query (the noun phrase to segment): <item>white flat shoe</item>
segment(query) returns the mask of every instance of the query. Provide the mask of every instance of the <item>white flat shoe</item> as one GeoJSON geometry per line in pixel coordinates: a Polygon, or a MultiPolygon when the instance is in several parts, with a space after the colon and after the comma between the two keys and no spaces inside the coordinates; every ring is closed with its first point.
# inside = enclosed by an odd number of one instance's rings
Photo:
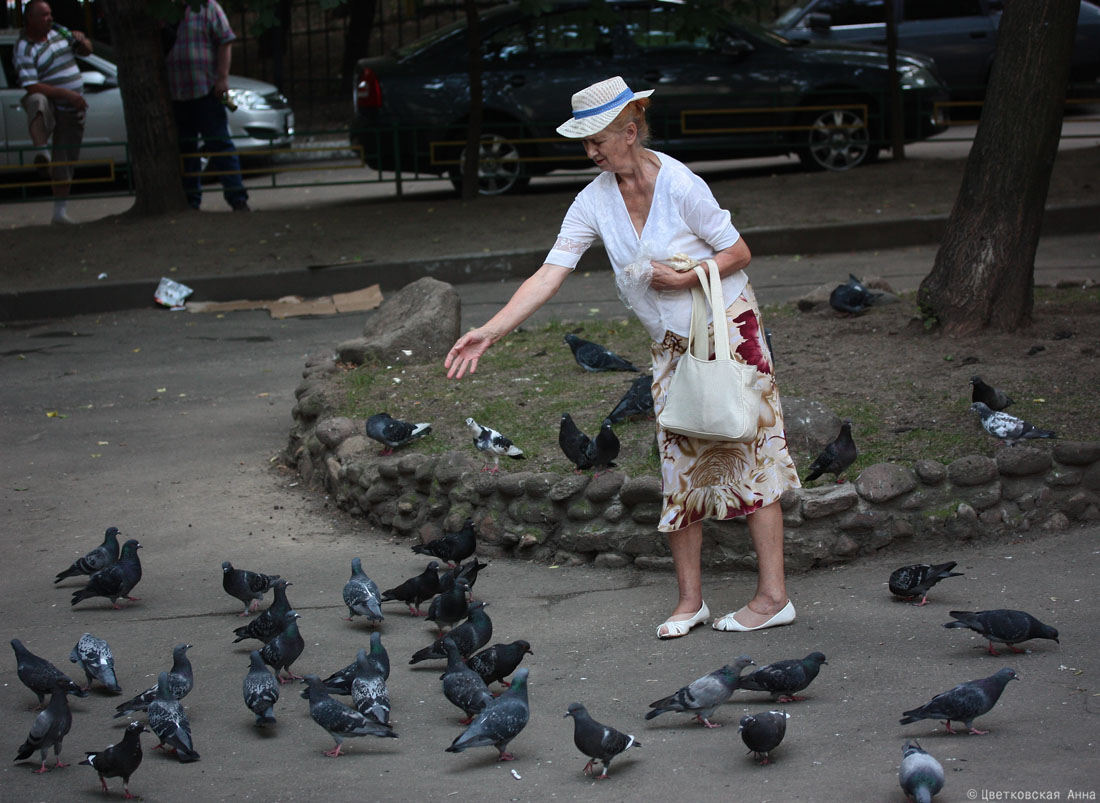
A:
{"type": "Polygon", "coordinates": [[[785,606],[765,622],[755,627],[747,627],[743,625],[734,618],[737,612],[732,612],[716,620],[712,624],[713,629],[723,631],[750,632],[793,623],[797,616],[792,602],[788,600],[785,606]]]}
{"type": "Polygon", "coordinates": [[[699,611],[686,620],[666,621],[657,627],[657,638],[662,639],[669,639],[682,637],[697,625],[705,623],[710,616],[710,612],[704,600],[699,611]],[[666,627],[666,632],[662,634],[661,629],[666,627]]]}

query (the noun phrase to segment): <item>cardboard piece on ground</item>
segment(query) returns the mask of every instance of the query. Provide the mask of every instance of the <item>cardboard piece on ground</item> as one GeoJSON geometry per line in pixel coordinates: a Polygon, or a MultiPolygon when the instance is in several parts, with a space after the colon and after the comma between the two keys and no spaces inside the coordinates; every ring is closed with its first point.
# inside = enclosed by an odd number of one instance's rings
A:
{"type": "Polygon", "coordinates": [[[323,315],[370,310],[379,306],[384,300],[378,284],[355,291],[312,299],[304,299],[299,296],[288,296],[275,300],[239,300],[224,302],[191,302],[186,305],[188,311],[198,313],[218,313],[264,309],[268,310],[272,318],[279,319],[290,317],[308,315],[323,315]]]}
{"type": "Polygon", "coordinates": [[[239,311],[262,309],[266,308],[266,302],[262,301],[242,300],[222,302],[187,302],[186,309],[191,312],[198,313],[215,313],[239,311]]]}
{"type": "Polygon", "coordinates": [[[334,294],[332,298],[338,313],[364,311],[376,308],[381,305],[383,298],[378,284],[348,293],[334,294]]]}
{"type": "Polygon", "coordinates": [[[335,314],[336,308],[331,297],[327,296],[307,300],[299,296],[287,296],[266,304],[271,317],[275,319],[306,315],[328,315],[335,314]]]}

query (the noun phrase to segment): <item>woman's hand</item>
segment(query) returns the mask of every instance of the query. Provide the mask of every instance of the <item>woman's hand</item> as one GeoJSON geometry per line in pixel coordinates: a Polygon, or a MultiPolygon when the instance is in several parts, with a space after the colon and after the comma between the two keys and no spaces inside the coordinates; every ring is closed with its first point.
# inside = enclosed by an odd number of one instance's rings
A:
{"type": "Polygon", "coordinates": [[[659,291],[671,291],[689,289],[698,283],[695,272],[691,270],[681,272],[663,263],[651,261],[653,271],[650,284],[653,289],[659,291]]]}
{"type": "Polygon", "coordinates": [[[444,367],[448,369],[447,378],[462,378],[468,367],[471,374],[476,372],[478,360],[495,341],[493,333],[483,328],[472,330],[461,336],[448,353],[445,359],[444,367]]]}

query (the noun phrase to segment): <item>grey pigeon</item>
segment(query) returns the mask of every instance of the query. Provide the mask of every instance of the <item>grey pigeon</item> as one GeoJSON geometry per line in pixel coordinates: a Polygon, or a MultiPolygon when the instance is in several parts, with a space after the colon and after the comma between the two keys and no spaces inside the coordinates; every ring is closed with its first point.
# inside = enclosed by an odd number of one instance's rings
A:
{"type": "Polygon", "coordinates": [[[854,274],[850,274],[847,283],[839,285],[831,292],[829,300],[830,305],[835,311],[853,314],[859,314],[867,310],[882,293],[871,292],[854,274]]]}
{"type": "Polygon", "coordinates": [[[942,719],[948,733],[956,733],[950,726],[951,721],[962,722],[969,730],[970,734],[981,735],[988,733],[974,728],[973,720],[991,710],[998,700],[1008,682],[1019,678],[1011,668],[1003,668],[989,677],[960,684],[949,690],[937,695],[921,707],[904,712],[900,724],[910,724],[923,719],[942,719]]]}
{"type": "Polygon", "coordinates": [[[351,576],[343,589],[343,600],[349,611],[347,621],[351,621],[354,616],[363,615],[373,624],[380,622],[384,619],[380,606],[381,596],[377,585],[363,571],[360,558],[354,557],[351,564],[351,576]]]}
{"type": "Polygon", "coordinates": [[[15,759],[17,761],[24,760],[37,750],[40,754],[41,766],[35,773],[40,774],[46,772],[46,758],[50,747],[53,747],[55,755],[55,767],[60,768],[67,766],[61,762],[60,757],[63,739],[72,727],[72,716],[67,702],[68,691],[56,684],[51,691],[50,703],[37,716],[24,743],[20,747],[15,759]]]}
{"type": "Polygon", "coordinates": [[[476,550],[476,532],[472,519],[467,518],[458,532],[446,533],[441,537],[424,544],[417,544],[411,547],[414,553],[430,555],[446,562],[450,565],[457,565],[473,555],[476,550]]]}
{"type": "Polygon", "coordinates": [[[787,703],[806,699],[795,695],[796,692],[804,690],[819,674],[821,666],[827,664],[825,655],[820,652],[813,652],[804,658],[780,661],[766,665],[741,678],[739,688],[749,690],[770,692],[774,701],[787,703]]]}
{"type": "Polygon", "coordinates": [[[481,569],[486,568],[488,564],[479,562],[476,557],[469,561],[446,571],[438,576],[440,593],[450,590],[458,577],[465,580],[471,592],[481,569]]]}
{"type": "Polygon", "coordinates": [[[397,734],[389,727],[380,724],[356,710],[330,697],[317,675],[307,675],[305,679],[308,694],[310,717],[334,739],[336,747],[323,753],[327,756],[332,757],[340,756],[343,739],[347,737],[374,736],[385,738],[397,738],[397,734]]]}
{"type": "Polygon", "coordinates": [[[117,537],[119,530],[115,527],[108,527],[101,545],[90,551],[80,558],[73,562],[69,568],[57,574],[54,581],[55,584],[68,577],[94,574],[98,571],[113,564],[118,560],[120,549],[117,537]]]}
{"type": "Polygon", "coordinates": [[[904,599],[911,599],[917,596],[921,596],[921,602],[915,604],[919,607],[927,604],[927,595],[931,588],[945,578],[957,576],[963,576],[965,574],[951,571],[958,563],[951,561],[941,564],[916,564],[900,567],[892,572],[888,581],[888,587],[891,593],[904,599]]]}
{"type": "Polygon", "coordinates": [[[430,604],[426,619],[435,622],[442,636],[444,626],[451,627],[468,616],[469,606],[467,597],[469,589],[468,581],[463,578],[455,579],[453,587],[449,590],[438,595],[430,604]]]}
{"type": "MultiPolygon", "coordinates": [[[[194,683],[193,669],[186,652],[192,645],[182,643],[173,647],[173,661],[171,669],[166,673],[168,688],[173,698],[177,700],[183,699],[193,689],[194,683]]],[[[147,710],[150,703],[156,698],[159,687],[159,677],[158,684],[151,687],[130,700],[118,705],[112,718],[118,718],[134,712],[147,710]]]]}
{"type": "Polygon", "coordinates": [[[839,433],[836,439],[825,447],[811,464],[804,482],[810,482],[825,473],[833,474],[837,481],[840,482],[840,475],[858,458],[858,450],[852,436],[851,429],[852,423],[850,419],[844,419],[839,433]]]}
{"type": "Polygon", "coordinates": [[[517,668],[526,654],[533,654],[529,642],[522,640],[518,640],[508,644],[496,644],[468,658],[467,666],[479,675],[487,686],[495,682],[501,682],[517,668]]]}
{"type": "Polygon", "coordinates": [[[242,691],[245,704],[256,716],[255,725],[260,727],[276,723],[273,711],[273,707],[280,697],[279,683],[268,668],[257,650],[252,650],[250,654],[250,667],[242,683],[242,691]]]}
{"type": "Polygon", "coordinates": [[[224,561],[222,565],[223,574],[222,585],[227,594],[238,599],[245,605],[245,610],[239,616],[245,616],[256,611],[264,595],[280,577],[279,575],[268,575],[247,570],[235,569],[230,561],[224,561]]]}
{"type": "Polygon", "coordinates": [[[629,388],[608,416],[613,425],[627,419],[649,415],[653,412],[654,406],[652,394],[653,374],[645,374],[634,379],[629,388]]]}
{"type": "MultiPolygon", "coordinates": [[[[489,602],[480,601],[469,604],[469,614],[467,620],[448,633],[446,637],[452,639],[464,657],[468,657],[488,643],[492,636],[493,628],[491,620],[484,610],[489,602]]],[[[433,644],[414,653],[409,663],[414,664],[429,659],[446,659],[446,654],[442,647],[443,637],[439,637],[433,644]]]]}
{"type": "Polygon", "coordinates": [[[906,795],[917,803],[930,803],[935,795],[943,788],[945,780],[943,767],[937,760],[921,748],[918,742],[906,742],[903,751],[903,758],[898,772],[899,783],[906,795]]]}
{"type": "Polygon", "coordinates": [[[189,721],[179,700],[175,698],[170,686],[167,672],[161,672],[158,677],[156,697],[149,703],[147,711],[148,727],[159,738],[159,744],[156,749],[172,748],[181,764],[198,761],[200,757],[193,744],[189,721]]]}
{"type": "Polygon", "coordinates": [[[958,611],[949,611],[949,615],[958,621],[943,624],[944,628],[968,628],[978,633],[989,641],[988,652],[995,656],[1000,655],[993,647],[993,642],[1006,644],[1014,653],[1021,653],[1026,651],[1018,650],[1013,645],[1036,638],[1052,639],[1059,644],[1057,629],[1045,624],[1027,612],[1008,609],[996,609],[976,612],[958,611]]]}
{"type": "Polygon", "coordinates": [[[970,405],[971,411],[976,413],[980,416],[983,429],[993,436],[1002,440],[1008,445],[1012,445],[1021,440],[1032,439],[1053,439],[1058,438],[1057,434],[1050,430],[1041,429],[1028,422],[1004,412],[994,412],[985,404],[981,402],[975,402],[970,405]]]}
{"type": "Polygon", "coordinates": [[[368,437],[383,444],[384,448],[381,454],[389,455],[395,450],[431,433],[431,423],[419,423],[415,424],[392,418],[388,413],[383,412],[370,416],[366,421],[365,432],[368,437]]]}
{"type": "Polygon", "coordinates": [[[985,383],[980,376],[976,375],[970,379],[970,383],[973,387],[972,394],[972,402],[981,402],[993,411],[1002,411],[1014,402],[1005,392],[985,383]]]}
{"type": "Polygon", "coordinates": [[[356,674],[351,685],[351,695],[356,709],[362,714],[383,725],[390,725],[391,706],[386,680],[370,657],[365,649],[360,649],[357,654],[356,665],[356,674]]]}
{"type": "Polygon", "coordinates": [[[593,765],[598,761],[602,762],[603,770],[596,780],[607,780],[610,760],[634,746],[641,746],[633,735],[625,734],[611,727],[603,725],[592,718],[584,705],[576,702],[570,704],[564,717],[574,717],[574,742],[577,748],[590,759],[582,771],[586,775],[594,771],[593,765]]]}
{"type": "Polygon", "coordinates": [[[740,656],[730,665],[726,665],[704,676],[681,688],[673,694],[650,704],[651,711],[646,713],[645,719],[649,720],[667,712],[678,712],[694,714],[696,720],[709,729],[722,726],[709,721],[715,710],[731,696],[734,690],[738,688],[744,668],[755,663],[748,657],[740,656]]]}
{"type": "Polygon", "coordinates": [[[622,371],[636,372],[640,370],[631,363],[603,346],[580,338],[573,333],[564,335],[564,341],[570,346],[575,360],[580,367],[589,372],[622,371]]]}
{"type": "Polygon", "coordinates": [[[590,438],[579,430],[569,413],[563,413],[560,420],[558,443],[563,453],[575,466],[578,473],[592,467],[591,456],[594,447],[590,438]]]}
{"type": "Polygon", "coordinates": [[[292,608],[286,596],[286,589],[291,583],[284,579],[280,579],[273,584],[274,596],[272,604],[259,616],[234,630],[236,637],[233,644],[249,638],[259,640],[266,644],[282,632],[286,623],[286,615],[292,608]]]}
{"type": "MultiPolygon", "coordinates": [[[[347,666],[331,675],[321,682],[329,694],[351,695],[352,686],[357,670],[358,664],[356,659],[347,666]]],[[[382,644],[380,634],[376,631],[371,633],[370,642],[370,649],[368,653],[368,659],[373,665],[377,673],[384,679],[388,679],[390,674],[390,662],[388,653],[382,644]]],[[[308,697],[303,692],[303,697],[308,697]]]]}
{"type": "Polygon", "coordinates": [[[483,467],[483,471],[488,470],[494,473],[499,472],[499,460],[502,456],[514,459],[525,459],[524,453],[509,439],[494,429],[479,424],[472,418],[466,418],[466,425],[473,434],[473,444],[480,452],[493,456],[493,466],[491,470],[487,464],[483,467]]]}
{"type": "Polygon", "coordinates": [[[86,587],[73,593],[71,606],[91,597],[107,597],[115,609],[121,609],[116,600],[122,596],[133,602],[140,599],[129,595],[142,576],[141,564],[136,551],[142,547],[136,539],[130,539],[123,544],[118,561],[98,571],[91,576],[86,587]]]}
{"type": "Polygon", "coordinates": [[[37,695],[40,709],[45,703],[45,695],[58,688],[79,697],[87,697],[88,693],[80,688],[75,682],[48,660],[31,653],[19,639],[12,639],[11,643],[17,662],[17,675],[21,682],[37,695]]]}
{"type": "Polygon", "coordinates": [[[415,616],[423,615],[420,609],[422,603],[431,599],[440,591],[440,583],[438,570],[439,562],[432,560],[420,575],[410,578],[394,588],[383,591],[381,595],[381,602],[393,600],[405,602],[411,613],[415,616]]]}
{"type": "Polygon", "coordinates": [[[86,752],[86,758],[78,763],[82,765],[88,765],[97,771],[105,795],[110,793],[105,778],[121,777],[124,782],[124,799],[133,799],[128,788],[129,779],[141,764],[143,757],[140,735],[148,730],[143,722],[133,721],[127,725],[121,743],[110,745],[102,751],[86,752]]]}
{"type": "Polygon", "coordinates": [[[106,688],[115,693],[120,693],[121,689],[118,683],[115,671],[113,654],[108,642],[85,632],[74,647],[70,654],[70,662],[79,663],[85,673],[89,690],[94,679],[100,680],[106,688]]]}
{"type": "Polygon", "coordinates": [[[591,442],[591,447],[587,456],[590,463],[598,474],[607,468],[615,466],[614,459],[618,456],[620,449],[620,442],[612,428],[612,423],[609,418],[603,421],[600,431],[591,442]]]}
{"type": "Polygon", "coordinates": [[[260,650],[260,654],[265,663],[273,668],[280,683],[296,679],[303,679],[302,676],[293,674],[290,667],[304,650],[304,640],[299,632],[297,621],[301,616],[295,611],[291,610],[287,613],[284,631],[270,641],[260,650]],[[281,670],[286,670],[287,677],[284,681],[281,670]]]}
{"type": "Polygon", "coordinates": [[[783,711],[774,710],[743,716],[739,722],[739,732],[746,747],[758,757],[763,756],[757,763],[764,764],[772,763],[769,754],[781,743],[785,735],[786,722],[790,715],[783,711]]]}
{"type": "Polygon", "coordinates": [[[528,700],[527,683],[529,671],[524,667],[516,672],[509,690],[487,705],[475,718],[462,734],[460,734],[445,751],[457,753],[473,747],[494,746],[498,751],[498,760],[505,761],[514,760],[515,756],[507,751],[507,745],[526,727],[530,714],[528,700]]]}
{"type": "Polygon", "coordinates": [[[483,679],[474,671],[467,666],[452,639],[444,638],[443,645],[448,661],[446,669],[441,677],[444,696],[453,704],[464,712],[466,718],[462,720],[462,724],[470,724],[474,716],[479,713],[494,699],[483,679]]]}

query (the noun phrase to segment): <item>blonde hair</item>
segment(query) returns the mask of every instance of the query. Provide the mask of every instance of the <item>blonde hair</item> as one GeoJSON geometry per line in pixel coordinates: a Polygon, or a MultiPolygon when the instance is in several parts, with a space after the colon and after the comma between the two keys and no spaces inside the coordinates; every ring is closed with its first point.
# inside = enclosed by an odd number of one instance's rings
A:
{"type": "Polygon", "coordinates": [[[638,132],[637,142],[640,147],[647,147],[651,140],[651,132],[645,113],[651,102],[649,97],[634,100],[627,104],[616,117],[605,129],[614,133],[621,133],[631,121],[636,124],[638,132]]]}

